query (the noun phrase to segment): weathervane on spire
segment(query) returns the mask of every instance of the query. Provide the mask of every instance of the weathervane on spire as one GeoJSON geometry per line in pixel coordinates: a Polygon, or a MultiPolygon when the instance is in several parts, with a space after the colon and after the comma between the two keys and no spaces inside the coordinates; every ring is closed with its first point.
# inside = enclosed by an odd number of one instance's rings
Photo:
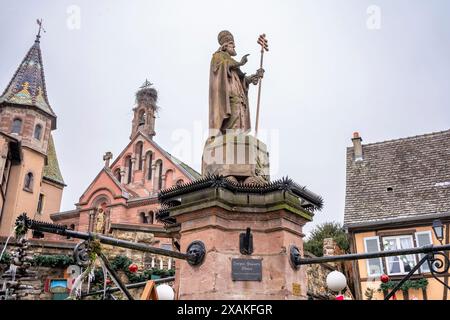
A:
{"type": "Polygon", "coordinates": [[[141,87],[140,87],[141,89],[149,87],[153,85],[153,83],[149,82],[147,78],[141,87]]]}
{"type": "Polygon", "coordinates": [[[36,21],[39,26],[39,28],[38,33],[36,37],[36,41],[39,41],[41,30],[44,32],[45,32],[47,31],[43,28],[42,23],[43,19],[41,18],[42,19],[37,19],[36,21]]]}

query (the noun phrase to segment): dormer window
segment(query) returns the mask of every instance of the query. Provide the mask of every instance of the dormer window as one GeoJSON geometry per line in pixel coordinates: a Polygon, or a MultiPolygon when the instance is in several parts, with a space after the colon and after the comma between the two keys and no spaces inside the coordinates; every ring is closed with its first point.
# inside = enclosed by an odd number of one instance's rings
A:
{"type": "Polygon", "coordinates": [[[22,120],[18,118],[17,118],[13,120],[12,126],[11,133],[15,134],[19,134],[21,133],[22,125],[22,120]]]}
{"type": "Polygon", "coordinates": [[[38,140],[42,139],[41,138],[42,132],[42,126],[39,124],[37,124],[34,131],[34,138],[38,140]]]}

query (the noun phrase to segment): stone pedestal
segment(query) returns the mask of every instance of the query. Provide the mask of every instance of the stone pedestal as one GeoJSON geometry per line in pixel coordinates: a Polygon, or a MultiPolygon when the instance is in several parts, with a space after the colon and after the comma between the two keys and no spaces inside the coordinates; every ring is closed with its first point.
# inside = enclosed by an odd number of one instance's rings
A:
{"type": "Polygon", "coordinates": [[[216,136],[208,139],[205,145],[202,160],[202,175],[222,175],[228,177],[234,177],[234,182],[257,183],[262,183],[270,181],[269,155],[265,144],[251,135],[243,134],[230,134],[216,136]]]}
{"type": "Polygon", "coordinates": [[[307,284],[304,267],[296,268],[291,265],[289,251],[294,244],[303,253],[302,226],[312,219],[312,212],[305,209],[311,207],[311,203],[306,201],[299,196],[300,188],[294,190],[286,184],[275,182],[260,188],[248,186],[235,187],[223,178],[214,180],[205,178],[180,188],[173,188],[161,194],[162,203],[179,204],[166,209],[171,219],[176,219],[179,229],[181,252],[185,252],[192,241],[202,241],[207,251],[202,264],[194,267],[185,261],[177,261],[175,287],[178,299],[183,300],[212,299],[242,300],[247,299],[306,299],[307,284]],[[252,259],[251,261],[261,260],[262,272],[260,281],[233,281],[232,272],[232,259],[252,259]],[[242,254],[240,250],[240,234],[245,233],[247,228],[250,228],[253,241],[253,251],[251,255],[242,254]]]}

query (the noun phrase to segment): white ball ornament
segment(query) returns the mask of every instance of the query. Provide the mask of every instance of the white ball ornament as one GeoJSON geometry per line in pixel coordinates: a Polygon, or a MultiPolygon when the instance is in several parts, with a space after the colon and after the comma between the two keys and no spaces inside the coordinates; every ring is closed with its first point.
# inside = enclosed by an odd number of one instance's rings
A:
{"type": "Polygon", "coordinates": [[[158,295],[158,299],[161,300],[174,300],[174,290],[169,285],[165,284],[161,284],[156,287],[156,290],[158,295]]]}
{"type": "Polygon", "coordinates": [[[344,274],[338,271],[332,271],[327,275],[326,282],[327,286],[330,290],[335,292],[339,292],[346,288],[347,284],[347,282],[346,278],[344,274]]]}

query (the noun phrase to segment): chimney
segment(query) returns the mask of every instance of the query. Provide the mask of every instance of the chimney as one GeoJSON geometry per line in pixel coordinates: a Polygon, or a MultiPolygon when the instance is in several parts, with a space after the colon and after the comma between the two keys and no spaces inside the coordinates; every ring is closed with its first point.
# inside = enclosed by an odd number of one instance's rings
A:
{"type": "Polygon", "coordinates": [[[360,137],[358,132],[355,132],[354,131],[352,140],[354,149],[354,162],[361,161],[363,160],[362,143],[361,145],[362,139],[361,137],[360,137]]]}

